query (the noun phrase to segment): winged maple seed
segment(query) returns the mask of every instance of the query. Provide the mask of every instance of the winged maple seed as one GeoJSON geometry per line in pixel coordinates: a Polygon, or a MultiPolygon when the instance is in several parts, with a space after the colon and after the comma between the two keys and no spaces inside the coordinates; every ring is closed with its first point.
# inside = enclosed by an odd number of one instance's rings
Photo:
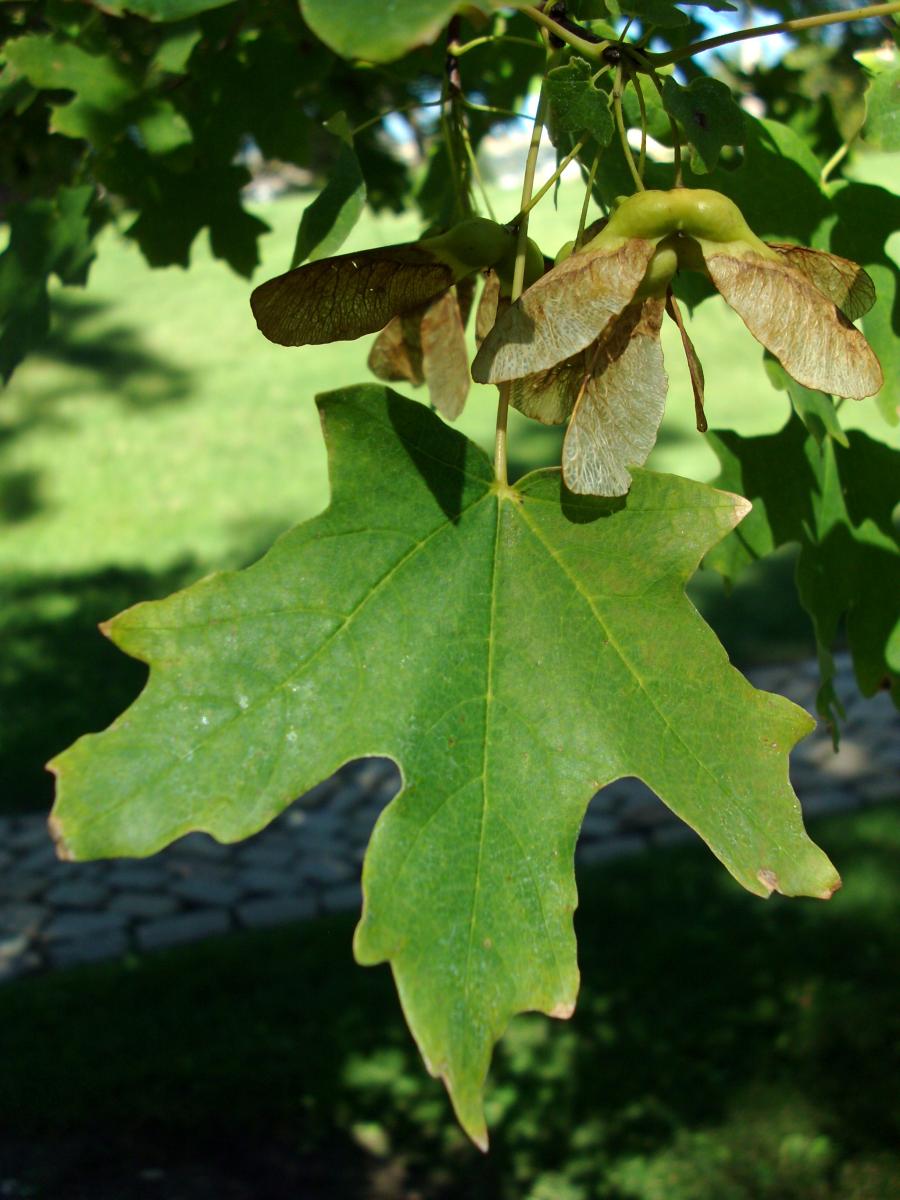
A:
{"type": "Polygon", "coordinates": [[[376,377],[388,382],[404,380],[416,386],[427,384],[431,405],[451,422],[462,412],[471,382],[465,330],[474,292],[474,282],[467,277],[434,299],[404,315],[393,317],[372,345],[367,364],[376,377]]]}
{"type": "MultiPolygon", "coordinates": [[[[514,255],[516,242],[508,230],[487,219],[474,218],[464,221],[446,233],[416,242],[360,251],[310,262],[259,285],[251,295],[251,306],[259,328],[268,339],[284,346],[299,346],[354,339],[384,329],[396,318],[426,313],[457,284],[473,275],[477,270],[493,266],[514,255]]],[[[387,359],[398,356],[396,330],[386,349],[387,359]]],[[[434,331],[444,322],[427,321],[434,331]]]]}
{"type": "Polygon", "coordinates": [[[691,374],[699,429],[704,429],[702,370],[671,293],[670,282],[677,268],[704,272],[754,335],[782,364],[791,376],[808,388],[857,399],[877,393],[883,382],[880,364],[863,336],[850,322],[868,311],[875,299],[871,279],[857,264],[827,253],[791,245],[764,243],[752,233],[737,207],[721,194],[703,189],[674,189],[669,192],[643,191],[623,201],[599,235],[532,285],[500,318],[486,337],[473,364],[473,378],[484,383],[511,383],[510,401],[528,415],[551,424],[570,420],[563,451],[563,476],[571,491],[611,496],[625,494],[631,482],[628,465],[642,465],[654,444],[668,388],[658,336],[665,308],[679,327],[691,374]]]}

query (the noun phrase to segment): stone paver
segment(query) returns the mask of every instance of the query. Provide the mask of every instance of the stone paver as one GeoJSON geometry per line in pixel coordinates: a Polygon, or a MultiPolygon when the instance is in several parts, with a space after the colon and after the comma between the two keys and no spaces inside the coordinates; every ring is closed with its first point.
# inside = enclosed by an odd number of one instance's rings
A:
{"type": "MultiPolygon", "coordinates": [[[[371,759],[348,765],[300,799],[266,829],[241,844],[221,845],[204,833],[193,833],[152,858],[77,864],[57,862],[42,817],[0,817],[0,983],[35,971],[164,948],[239,929],[264,928],[336,911],[360,910],[359,874],[366,845],[376,818],[400,787],[400,774],[388,759],[371,759]]],[[[792,755],[791,777],[807,816],[893,799],[900,795],[900,718],[886,693],[866,702],[858,697],[847,657],[838,658],[837,693],[846,709],[839,756],[833,753],[829,729],[821,726],[792,755]]],[[[578,845],[578,862],[588,865],[695,838],[638,779],[621,779],[604,789],[589,805],[578,845]]],[[[815,663],[768,668],[749,673],[755,685],[786,695],[813,712],[818,678],[815,663]]]]}
{"type": "Polygon", "coordinates": [[[232,925],[230,912],[226,909],[204,908],[170,917],[139,923],[137,927],[137,944],[141,949],[148,950],[163,948],[198,940],[226,932],[232,925]]]}

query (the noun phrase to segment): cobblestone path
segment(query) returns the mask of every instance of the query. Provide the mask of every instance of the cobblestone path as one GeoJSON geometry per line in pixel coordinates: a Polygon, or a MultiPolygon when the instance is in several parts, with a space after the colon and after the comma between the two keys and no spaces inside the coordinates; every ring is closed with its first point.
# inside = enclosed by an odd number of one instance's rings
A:
{"type": "MultiPolygon", "coordinates": [[[[151,859],[72,863],[57,862],[41,815],[0,819],[0,982],[42,969],[145,952],[243,928],[260,928],[360,906],[359,870],[372,825],[399,785],[399,775],[389,760],[369,759],[350,764],[298,801],[262,832],[242,843],[225,847],[202,833],[189,835],[151,859]]],[[[792,779],[807,816],[900,798],[900,717],[885,694],[865,702],[856,693],[848,658],[839,658],[837,689],[847,711],[839,755],[833,754],[829,732],[820,726],[792,755],[792,779]]],[[[694,836],[641,782],[627,778],[608,787],[591,802],[578,845],[577,862],[588,864],[694,836]]],[[[756,670],[747,674],[757,686],[783,694],[813,712],[819,670],[814,663],[756,670]]]]}

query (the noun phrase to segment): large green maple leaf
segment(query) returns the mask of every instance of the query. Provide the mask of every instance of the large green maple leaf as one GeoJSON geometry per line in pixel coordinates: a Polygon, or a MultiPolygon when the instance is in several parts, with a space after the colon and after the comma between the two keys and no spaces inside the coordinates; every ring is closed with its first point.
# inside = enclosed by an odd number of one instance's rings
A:
{"type": "Polygon", "coordinates": [[[840,882],[826,856],[808,840],[787,776],[788,751],[813,725],[807,714],[780,697],[754,690],[736,670],[682,591],[705,550],[732,528],[747,507],[740,498],[691,481],[639,471],[627,500],[600,500],[563,494],[558,470],[536,471],[514,488],[496,485],[487,457],[427,409],[378,386],[336,392],[320,400],[334,495],[327,512],[285,535],[261,562],[241,572],[213,576],[163,602],[138,605],[112,621],[107,632],[120,647],[153,667],[145,693],[107,732],[84,737],[53,763],[60,784],[52,824],[63,854],[75,857],[150,854],[187,831],[202,828],[225,842],[248,836],[271,820],[291,799],[358,755],[388,755],[401,766],[405,786],[376,824],[364,865],[364,908],[354,947],[361,963],[391,962],[406,1016],[430,1070],[444,1078],[463,1126],[479,1144],[487,1144],[481,1095],[493,1046],[514,1014],[527,1009],[565,1018],[575,1006],[578,978],[572,916],[576,903],[572,855],[585,808],[596,789],[624,775],[639,776],[698,832],[737,880],[752,892],[829,896],[840,882]]]}

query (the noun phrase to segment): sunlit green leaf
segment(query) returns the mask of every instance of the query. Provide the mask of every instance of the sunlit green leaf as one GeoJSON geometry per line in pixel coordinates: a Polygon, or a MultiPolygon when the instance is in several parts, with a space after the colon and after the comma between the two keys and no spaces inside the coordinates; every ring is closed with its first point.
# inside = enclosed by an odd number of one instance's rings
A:
{"type": "Polygon", "coordinates": [[[25,35],[6,44],[4,53],[8,61],[37,88],[70,91],[75,93],[74,99],[53,107],[51,130],[68,136],[102,142],[120,131],[127,122],[127,112],[122,112],[138,95],[138,86],[114,55],[89,53],[80,47],[52,35],[25,35]]]}
{"type": "Polygon", "coordinates": [[[169,100],[153,98],[147,104],[136,124],[147,150],[154,155],[165,155],[189,144],[193,137],[190,125],[169,100]]]}
{"type": "Polygon", "coordinates": [[[609,93],[592,83],[592,76],[598,68],[577,57],[564,66],[549,71],[545,87],[550,110],[550,119],[555,132],[579,135],[589,133],[600,146],[608,145],[612,137],[614,127],[609,105],[609,93]]]}
{"type": "MultiPolygon", "coordinates": [[[[417,45],[433,42],[459,6],[459,0],[393,0],[388,6],[366,0],[300,0],[301,11],[312,30],[334,51],[345,58],[360,58],[378,62],[386,62],[399,57],[417,45]]],[[[481,7],[488,8],[490,4],[484,3],[481,7]]]]}
{"type": "Polygon", "coordinates": [[[535,472],[513,489],[496,487],[488,458],[424,407],[374,385],[333,393],[320,401],[334,492],[328,511],[284,536],[264,559],[243,572],[215,575],[163,602],[136,606],[112,621],[106,630],[120,649],[152,665],[144,694],[106,733],[84,737],[54,762],[59,794],[51,823],[62,853],[75,858],[149,854],[193,828],[230,842],[259,830],[299,794],[357,755],[386,754],[401,766],[405,786],[376,823],[363,870],[364,908],[354,947],[362,963],[390,961],[407,1018],[430,1071],[445,1079],[461,1122],[478,1144],[487,1143],[482,1094],[493,1046],[514,1014],[527,1009],[567,1018],[576,1001],[574,847],[585,808],[596,789],[626,774],[642,778],[697,831],[737,880],[753,893],[830,895],[839,882],[826,856],[807,839],[788,779],[788,751],[812,727],[809,716],[781,697],[754,690],[737,671],[682,591],[703,553],[733,527],[747,507],[741,498],[675,477],[638,472],[627,500],[603,501],[566,495],[557,470],[535,472]]]}
{"type": "Polygon", "coordinates": [[[900,151],[900,66],[880,73],[870,82],[866,97],[866,121],[864,129],[864,139],[870,145],[883,151],[900,151]]]}

